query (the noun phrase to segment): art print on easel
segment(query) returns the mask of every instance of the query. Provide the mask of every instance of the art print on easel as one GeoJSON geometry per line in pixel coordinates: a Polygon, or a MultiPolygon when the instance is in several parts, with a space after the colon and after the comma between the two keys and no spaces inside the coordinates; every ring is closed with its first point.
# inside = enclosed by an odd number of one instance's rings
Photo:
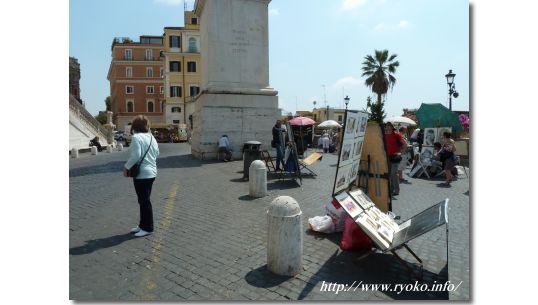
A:
{"type": "Polygon", "coordinates": [[[333,195],[336,194],[342,190],[347,189],[352,182],[356,181],[358,175],[360,163],[360,158],[362,150],[367,122],[368,114],[363,112],[347,110],[345,116],[345,124],[340,150],[336,176],[333,191],[333,195]]]}
{"type": "Polygon", "coordinates": [[[436,141],[437,131],[436,133],[436,128],[426,128],[424,132],[424,138],[423,145],[426,146],[433,146],[433,145],[436,141]]]}
{"type": "Polygon", "coordinates": [[[450,127],[441,127],[443,128],[438,128],[437,136],[436,138],[436,142],[438,142],[442,143],[442,142],[444,138],[444,133],[447,132],[451,133],[452,132],[452,128],[450,127]]]}

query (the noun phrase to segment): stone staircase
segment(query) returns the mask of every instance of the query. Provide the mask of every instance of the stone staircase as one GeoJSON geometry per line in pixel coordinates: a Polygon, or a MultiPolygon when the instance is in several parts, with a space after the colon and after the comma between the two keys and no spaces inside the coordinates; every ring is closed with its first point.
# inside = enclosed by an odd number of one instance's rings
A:
{"type": "Polygon", "coordinates": [[[105,147],[112,143],[107,143],[108,134],[108,130],[100,123],[71,95],[69,95],[69,150],[76,148],[80,150],[89,149],[89,145],[90,140],[97,136],[99,137],[101,145],[105,147]]]}

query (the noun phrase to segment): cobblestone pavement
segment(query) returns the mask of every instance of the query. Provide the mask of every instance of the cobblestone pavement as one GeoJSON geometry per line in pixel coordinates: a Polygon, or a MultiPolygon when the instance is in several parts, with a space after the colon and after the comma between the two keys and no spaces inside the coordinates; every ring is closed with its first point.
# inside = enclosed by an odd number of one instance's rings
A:
{"type": "MultiPolygon", "coordinates": [[[[441,180],[409,179],[409,183],[401,185],[401,193],[393,202],[393,211],[404,220],[446,198],[450,198],[449,225],[449,264],[447,258],[445,225],[409,242],[409,246],[424,261],[424,279],[418,283],[462,283],[455,292],[397,291],[320,291],[324,283],[352,284],[362,282],[367,284],[384,283],[414,284],[415,280],[393,254],[374,253],[362,259],[358,253],[339,250],[341,233],[325,234],[308,232],[308,218],[325,214],[325,206],[330,200],[337,156],[330,154],[310,167],[318,173],[317,177],[305,177],[301,187],[291,179],[278,180],[270,176],[268,183],[269,196],[255,199],[248,196],[248,182],[242,181],[243,161],[230,162],[200,161],[191,157],[189,144],[160,144],[161,155],[158,160],[158,177],[154,184],[152,196],[156,232],[146,237],[136,238],[128,231],[138,223],[138,206],[131,179],[122,177],[121,171],[129,150],[110,153],[103,152],[96,156],[84,153],[77,159],[70,159],[69,217],[70,243],[69,247],[70,299],[85,301],[92,300],[165,300],[375,300],[398,299],[445,299],[466,300],[470,298],[469,249],[469,180],[465,175],[448,188],[436,186],[441,180]],[[290,195],[298,201],[303,212],[303,272],[294,277],[275,276],[266,269],[267,209],[271,201],[279,195],[290,195]]],[[[414,258],[403,249],[397,252],[417,270],[414,258]]]]}

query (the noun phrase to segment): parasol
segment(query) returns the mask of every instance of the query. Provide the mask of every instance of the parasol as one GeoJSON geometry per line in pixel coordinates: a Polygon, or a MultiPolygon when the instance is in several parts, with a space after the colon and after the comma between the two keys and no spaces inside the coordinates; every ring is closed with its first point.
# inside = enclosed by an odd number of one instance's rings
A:
{"type": "Polygon", "coordinates": [[[299,116],[290,120],[289,123],[291,125],[299,126],[303,126],[314,125],[316,122],[313,120],[307,117],[303,117],[299,116]]]}
{"type": "Polygon", "coordinates": [[[337,122],[333,120],[327,120],[316,126],[319,128],[341,128],[342,126],[337,122]]]}
{"type": "Polygon", "coordinates": [[[416,114],[419,124],[421,128],[451,127],[452,127],[452,133],[456,134],[464,130],[463,129],[457,114],[451,111],[443,105],[439,103],[432,104],[428,104],[422,103],[416,114]]]}
{"type": "Polygon", "coordinates": [[[383,120],[385,123],[390,122],[394,125],[397,126],[397,125],[402,126],[406,126],[404,127],[411,126],[415,126],[416,124],[416,122],[406,117],[400,116],[395,116],[393,117],[387,118],[383,120]]]}

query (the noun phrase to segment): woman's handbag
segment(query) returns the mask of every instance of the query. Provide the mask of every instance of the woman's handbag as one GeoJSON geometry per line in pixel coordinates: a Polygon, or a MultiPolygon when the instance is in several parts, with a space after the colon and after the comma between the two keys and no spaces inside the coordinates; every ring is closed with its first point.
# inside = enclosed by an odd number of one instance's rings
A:
{"type": "Polygon", "coordinates": [[[402,160],[402,155],[400,154],[395,154],[390,157],[390,162],[393,163],[400,163],[402,160]]]}
{"type": "Polygon", "coordinates": [[[140,171],[140,167],[148,151],[151,146],[152,141],[153,137],[152,138],[151,136],[149,145],[145,153],[142,158],[129,169],[128,169],[127,173],[129,177],[131,177],[135,178],[139,175],[140,171]]]}

